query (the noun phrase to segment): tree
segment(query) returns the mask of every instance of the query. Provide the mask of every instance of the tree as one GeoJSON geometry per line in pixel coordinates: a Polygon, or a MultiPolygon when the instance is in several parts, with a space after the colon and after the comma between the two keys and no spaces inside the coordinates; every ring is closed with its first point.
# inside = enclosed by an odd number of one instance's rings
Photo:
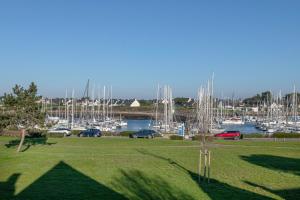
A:
{"type": "Polygon", "coordinates": [[[12,126],[17,128],[21,130],[21,140],[17,150],[19,152],[21,149],[25,139],[26,131],[33,129],[39,126],[39,127],[43,126],[45,119],[45,114],[40,111],[38,102],[41,98],[37,96],[37,86],[32,82],[27,89],[25,89],[19,85],[17,85],[12,89],[12,93],[4,95],[3,100],[3,105],[5,110],[5,114],[6,118],[3,126],[7,127],[8,126],[12,126]]]}
{"type": "Polygon", "coordinates": [[[270,103],[272,97],[272,93],[270,91],[265,91],[267,92],[263,92],[261,95],[261,100],[264,102],[269,102],[270,103]]]}
{"type": "Polygon", "coordinates": [[[260,94],[256,94],[258,95],[248,98],[244,99],[243,102],[244,103],[248,106],[257,106],[258,104],[265,103],[270,103],[272,96],[271,92],[269,91],[265,91],[267,92],[263,92],[260,94]]]}
{"type": "MultiPolygon", "coordinates": [[[[286,94],[284,98],[285,102],[285,103],[290,104],[292,104],[292,100],[294,95],[294,93],[288,93],[290,94],[286,94]]],[[[296,97],[297,101],[297,104],[300,104],[300,93],[296,93],[297,99],[296,97]]]]}
{"type": "Polygon", "coordinates": [[[175,98],[174,101],[175,105],[184,106],[188,103],[189,98],[179,97],[181,98],[175,98]]]}

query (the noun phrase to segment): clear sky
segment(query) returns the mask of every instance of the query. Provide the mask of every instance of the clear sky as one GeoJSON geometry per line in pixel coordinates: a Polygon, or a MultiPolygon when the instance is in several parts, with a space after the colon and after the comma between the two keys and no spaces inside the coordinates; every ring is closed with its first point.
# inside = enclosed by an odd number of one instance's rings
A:
{"type": "Polygon", "coordinates": [[[39,0],[35,1],[27,0],[0,0],[0,95],[7,91],[15,84],[27,84],[33,80],[38,84],[40,93],[47,96],[64,96],[65,90],[74,88],[79,97],[82,93],[88,78],[97,85],[112,85],[116,97],[149,98],[154,97],[157,84],[169,84],[173,89],[176,96],[195,96],[197,88],[206,82],[213,72],[215,73],[215,85],[217,95],[231,96],[233,92],[239,97],[253,95],[264,90],[283,91],[291,91],[294,83],[300,90],[300,0],[221,0],[217,1],[185,0],[111,0],[107,1],[93,0],[39,0]]]}

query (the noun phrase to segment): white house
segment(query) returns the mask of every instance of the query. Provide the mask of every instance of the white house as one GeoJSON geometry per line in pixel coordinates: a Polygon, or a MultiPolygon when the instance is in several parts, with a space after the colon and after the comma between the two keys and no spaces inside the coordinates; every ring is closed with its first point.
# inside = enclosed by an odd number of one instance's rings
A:
{"type": "Polygon", "coordinates": [[[253,112],[258,113],[259,111],[259,107],[253,107],[251,108],[253,112]]]}
{"type": "Polygon", "coordinates": [[[130,106],[131,107],[140,107],[140,104],[137,100],[136,98],[130,106]]]}

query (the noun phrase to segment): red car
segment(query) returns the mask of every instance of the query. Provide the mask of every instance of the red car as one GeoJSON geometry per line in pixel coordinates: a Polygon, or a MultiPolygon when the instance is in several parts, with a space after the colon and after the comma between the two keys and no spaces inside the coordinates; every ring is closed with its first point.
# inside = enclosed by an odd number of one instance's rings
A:
{"type": "Polygon", "coordinates": [[[213,135],[218,138],[229,139],[241,139],[242,137],[241,133],[239,132],[241,131],[226,131],[224,132],[219,134],[213,135]]]}

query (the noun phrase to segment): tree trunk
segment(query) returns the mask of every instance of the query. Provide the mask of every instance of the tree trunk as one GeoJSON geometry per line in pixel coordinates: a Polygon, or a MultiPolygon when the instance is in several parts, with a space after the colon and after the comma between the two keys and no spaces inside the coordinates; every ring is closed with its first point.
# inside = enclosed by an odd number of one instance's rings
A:
{"type": "Polygon", "coordinates": [[[22,129],[21,132],[21,140],[17,150],[17,152],[20,152],[23,145],[25,139],[25,135],[26,133],[25,129],[22,129]]]}

